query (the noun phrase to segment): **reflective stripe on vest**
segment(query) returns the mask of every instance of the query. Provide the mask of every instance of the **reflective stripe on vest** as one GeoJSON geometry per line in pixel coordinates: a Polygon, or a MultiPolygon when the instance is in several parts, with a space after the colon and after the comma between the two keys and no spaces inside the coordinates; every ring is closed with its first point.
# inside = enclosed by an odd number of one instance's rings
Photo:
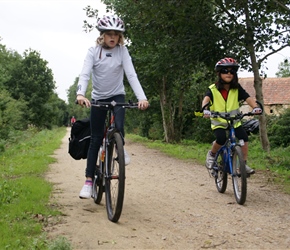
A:
{"type": "MultiPolygon", "coordinates": [[[[239,113],[238,91],[238,89],[230,89],[228,95],[227,101],[225,101],[222,95],[218,89],[217,89],[215,84],[213,84],[209,87],[213,95],[213,99],[214,101],[210,108],[211,111],[220,112],[221,114],[230,113],[231,117],[239,113]]],[[[211,118],[211,127],[212,129],[221,128],[227,128],[228,124],[226,120],[221,118],[211,118]]],[[[241,122],[239,120],[235,120],[237,121],[234,121],[234,126],[235,128],[240,126],[241,122]]]]}

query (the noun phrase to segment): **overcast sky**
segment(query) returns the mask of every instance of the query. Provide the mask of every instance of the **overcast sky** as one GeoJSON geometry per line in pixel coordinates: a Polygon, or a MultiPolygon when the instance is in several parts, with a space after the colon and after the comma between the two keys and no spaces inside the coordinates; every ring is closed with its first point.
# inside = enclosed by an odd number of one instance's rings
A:
{"type": "Polygon", "coordinates": [[[84,8],[89,5],[99,10],[100,15],[105,14],[105,5],[99,0],[0,0],[0,36],[2,39],[1,43],[5,45],[9,49],[15,50],[22,55],[25,50],[30,48],[37,51],[41,54],[41,58],[48,62],[48,67],[52,69],[57,88],[56,91],[60,98],[67,100],[67,91],[81,71],[83,62],[89,47],[95,45],[95,41],[99,34],[96,30],[90,33],[83,32],[83,20],[88,19],[85,14],[84,8]]]}
{"type": "MultiPolygon", "coordinates": [[[[105,5],[99,0],[0,0],[0,36],[2,40],[0,43],[5,45],[9,49],[15,50],[22,55],[25,50],[30,48],[37,51],[41,54],[41,58],[48,61],[48,67],[52,69],[57,88],[56,91],[60,98],[67,100],[67,90],[73,84],[75,79],[80,73],[85,56],[89,47],[94,45],[99,33],[96,30],[90,33],[85,33],[82,28],[83,24],[83,20],[87,19],[84,8],[89,5],[98,10],[101,15],[105,14],[105,5]]],[[[278,70],[278,65],[286,57],[290,57],[290,48],[271,57],[268,61],[268,77],[275,77],[275,74],[278,70]]],[[[252,73],[240,72],[239,77],[252,76],[252,73]]]]}

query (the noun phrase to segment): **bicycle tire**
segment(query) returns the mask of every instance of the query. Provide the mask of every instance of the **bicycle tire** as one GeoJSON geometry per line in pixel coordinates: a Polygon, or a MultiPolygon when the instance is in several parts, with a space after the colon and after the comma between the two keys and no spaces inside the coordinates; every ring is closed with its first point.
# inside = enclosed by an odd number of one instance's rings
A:
{"type": "Polygon", "coordinates": [[[232,177],[232,179],[234,192],[236,200],[238,204],[242,205],[245,203],[247,194],[247,176],[245,164],[241,147],[237,144],[233,150],[232,161],[233,170],[232,177]]]}
{"type": "Polygon", "coordinates": [[[226,191],[228,180],[227,172],[226,172],[224,164],[225,164],[223,158],[224,160],[223,153],[222,151],[217,157],[217,159],[215,163],[216,172],[215,175],[215,181],[216,187],[218,191],[218,192],[223,193],[226,191]]]}
{"type": "Polygon", "coordinates": [[[106,155],[108,158],[106,162],[108,163],[107,170],[108,168],[108,176],[105,176],[105,185],[106,193],[105,191],[106,203],[106,207],[107,211],[108,219],[113,222],[117,222],[121,216],[123,205],[125,186],[125,165],[124,154],[123,141],[120,134],[117,132],[115,132],[112,137],[108,146],[106,155]]]}
{"type": "MultiPolygon", "coordinates": [[[[103,174],[99,173],[96,172],[98,171],[97,168],[98,166],[97,166],[94,180],[93,185],[93,197],[94,201],[96,204],[100,204],[103,196],[103,192],[105,191],[104,182],[103,174]]],[[[103,165],[104,165],[100,160],[99,163],[99,167],[100,165],[103,169],[103,165]]],[[[102,173],[104,173],[103,170],[102,173]]]]}

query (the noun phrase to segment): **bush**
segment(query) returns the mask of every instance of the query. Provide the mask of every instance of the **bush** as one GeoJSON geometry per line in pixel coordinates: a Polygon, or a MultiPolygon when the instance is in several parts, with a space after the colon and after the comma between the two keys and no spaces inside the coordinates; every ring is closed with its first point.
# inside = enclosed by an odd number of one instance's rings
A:
{"type": "Polygon", "coordinates": [[[286,109],[280,116],[268,118],[268,134],[270,143],[272,148],[282,147],[286,147],[290,146],[290,136],[289,129],[290,113],[290,109],[286,109]]]}
{"type": "Polygon", "coordinates": [[[213,132],[211,128],[211,124],[210,119],[206,119],[201,117],[196,117],[192,119],[191,126],[187,126],[187,131],[184,131],[184,138],[200,142],[201,143],[211,143],[215,138],[213,132]]]}

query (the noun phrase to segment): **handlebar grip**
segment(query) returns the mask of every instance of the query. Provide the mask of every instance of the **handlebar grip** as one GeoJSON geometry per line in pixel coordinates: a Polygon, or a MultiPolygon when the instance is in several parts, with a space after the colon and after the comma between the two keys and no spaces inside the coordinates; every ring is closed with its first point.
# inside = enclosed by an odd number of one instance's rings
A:
{"type": "Polygon", "coordinates": [[[261,102],[260,102],[256,100],[256,102],[262,110],[262,114],[264,112],[264,108],[261,102]]]}
{"type": "Polygon", "coordinates": [[[196,117],[202,117],[203,116],[203,112],[197,111],[195,111],[194,114],[196,117]]]}

